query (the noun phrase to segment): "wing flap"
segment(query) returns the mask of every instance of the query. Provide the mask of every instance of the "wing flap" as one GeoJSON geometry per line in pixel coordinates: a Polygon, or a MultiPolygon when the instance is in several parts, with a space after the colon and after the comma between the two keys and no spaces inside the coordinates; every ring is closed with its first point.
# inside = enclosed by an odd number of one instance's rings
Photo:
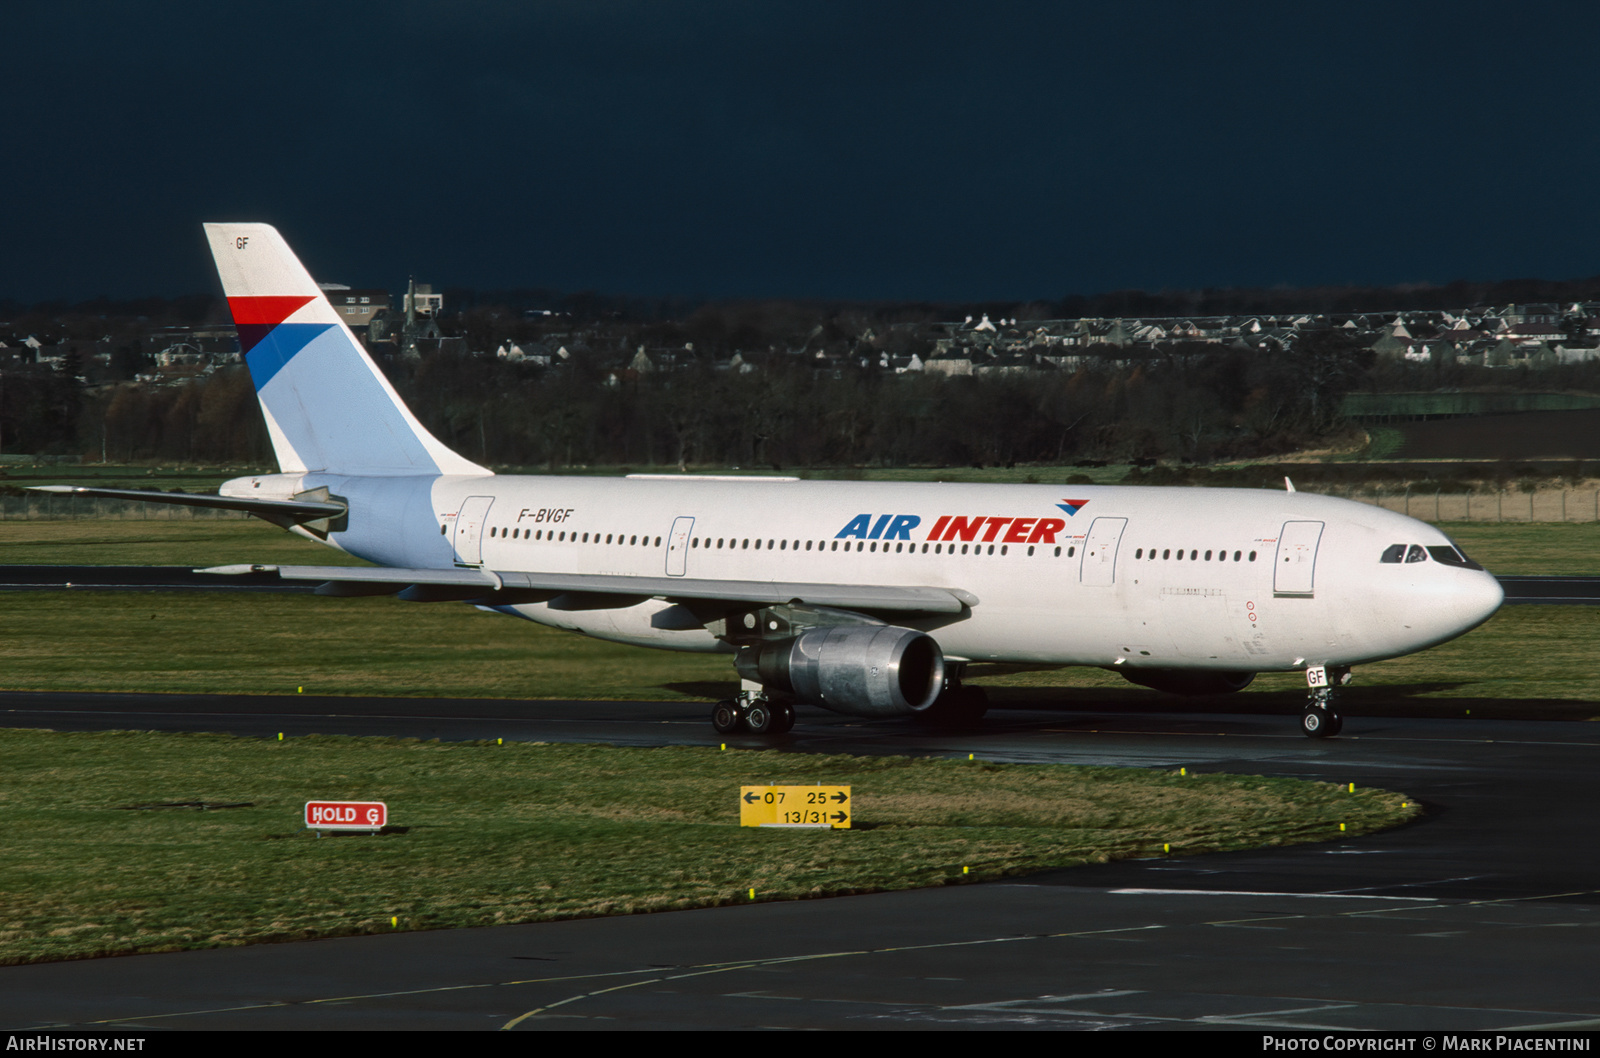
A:
{"type": "Polygon", "coordinates": [[[488,591],[526,591],[530,599],[549,593],[581,595],[589,609],[603,596],[616,597],[615,606],[628,606],[644,598],[660,597],[678,601],[710,601],[768,605],[794,602],[856,610],[958,614],[979,602],[975,596],[960,589],[924,586],[850,585],[771,581],[708,580],[676,577],[647,577],[601,574],[494,572],[470,568],[444,569],[338,567],[334,566],[227,566],[202,571],[214,573],[266,572],[275,568],[281,579],[348,585],[352,595],[362,586],[395,585],[397,590],[414,586],[478,588],[488,591]]]}

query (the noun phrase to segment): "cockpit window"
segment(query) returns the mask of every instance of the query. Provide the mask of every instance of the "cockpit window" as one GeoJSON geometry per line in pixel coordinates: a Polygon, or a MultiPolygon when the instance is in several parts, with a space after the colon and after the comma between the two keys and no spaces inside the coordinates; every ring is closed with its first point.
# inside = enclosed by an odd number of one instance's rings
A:
{"type": "Polygon", "coordinates": [[[1434,560],[1440,564],[1476,570],[1483,570],[1482,566],[1469,558],[1456,546],[1431,546],[1426,549],[1434,560]]]}
{"type": "Polygon", "coordinates": [[[1386,548],[1382,554],[1380,561],[1384,563],[1398,564],[1403,561],[1406,548],[1405,544],[1393,544],[1386,548]]]}
{"type": "Polygon", "coordinates": [[[1422,546],[1413,544],[1408,548],[1405,560],[1406,563],[1425,562],[1428,557],[1427,553],[1422,546]]]}

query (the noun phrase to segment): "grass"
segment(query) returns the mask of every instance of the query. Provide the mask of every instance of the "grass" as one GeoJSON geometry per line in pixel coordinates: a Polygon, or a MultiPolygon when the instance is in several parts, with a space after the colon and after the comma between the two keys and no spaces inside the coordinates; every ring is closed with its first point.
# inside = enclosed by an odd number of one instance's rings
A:
{"type": "Polygon", "coordinates": [[[1600,523],[1441,523],[1439,527],[1448,534],[1474,559],[1496,574],[1551,575],[1600,575],[1600,523]]]}
{"type": "MultiPolygon", "coordinates": [[[[1340,709],[1348,716],[1473,717],[1516,719],[1600,719],[1600,609],[1584,606],[1518,606],[1504,608],[1488,623],[1458,639],[1421,653],[1356,667],[1354,684],[1340,691],[1340,709]]],[[[1093,669],[1038,670],[1003,666],[974,666],[972,673],[997,706],[1107,710],[1144,709],[1181,710],[1186,701],[1130,686],[1114,673],[1093,669]]],[[[1202,700],[1191,706],[1205,711],[1289,715],[1300,712],[1306,693],[1302,673],[1261,673],[1248,690],[1239,694],[1202,700]]]]}
{"type": "Polygon", "coordinates": [[[186,565],[194,567],[242,563],[313,564],[366,564],[337,550],[312,542],[259,520],[193,520],[153,521],[112,519],[63,521],[0,521],[0,564],[117,565],[186,565]]]}
{"type": "Polygon", "coordinates": [[[1405,441],[1405,435],[1402,430],[1391,427],[1372,427],[1368,429],[1369,442],[1365,449],[1352,454],[1351,458],[1358,458],[1370,460],[1381,460],[1389,458],[1402,447],[1405,441]]]}
{"type": "Polygon", "coordinates": [[[451,744],[375,738],[314,737],[278,742],[223,736],[119,732],[71,734],[0,730],[0,809],[8,819],[0,875],[0,964],[393,931],[487,925],[748,902],[800,898],[958,883],[1117,858],[1200,852],[1333,839],[1396,825],[1419,813],[1404,795],[1284,779],[940,760],[523,744],[451,744]],[[851,784],[857,829],[834,831],[751,830],[737,826],[737,787],[768,782],[851,784]],[[384,799],[399,833],[319,839],[303,829],[302,804],[309,799],[384,799]],[[128,808],[172,801],[250,802],[250,806],[209,811],[128,808]]]}
{"type": "Polygon", "coordinates": [[[694,699],[726,694],[737,679],[728,657],[647,650],[611,644],[450,603],[414,604],[391,599],[328,599],[306,595],[16,592],[0,594],[0,687],[9,690],[142,691],[204,693],[305,693],[436,697],[694,699]]]}
{"type": "Polygon", "coordinates": [[[156,488],[164,490],[179,488],[189,491],[212,491],[225,480],[255,473],[273,473],[270,469],[243,465],[227,466],[205,464],[183,465],[157,464],[84,464],[34,465],[8,464],[0,468],[0,484],[23,488],[33,485],[64,484],[118,488],[156,488]]]}
{"type": "MultiPolygon", "coordinates": [[[[690,466],[690,474],[731,474],[803,476],[820,480],[951,481],[1014,483],[1060,483],[1073,474],[1085,474],[1098,483],[1118,483],[1131,467],[1131,463],[1097,467],[1058,466],[865,468],[857,467],[774,468],[754,466],[690,466]]],[[[248,466],[79,464],[34,466],[13,465],[0,468],[0,483],[22,488],[32,485],[65,484],[119,488],[150,488],[207,491],[232,478],[261,473],[273,473],[272,469],[248,466]]],[[[613,476],[631,473],[678,474],[677,464],[637,466],[574,466],[551,470],[544,466],[494,466],[497,474],[613,476]]]]}

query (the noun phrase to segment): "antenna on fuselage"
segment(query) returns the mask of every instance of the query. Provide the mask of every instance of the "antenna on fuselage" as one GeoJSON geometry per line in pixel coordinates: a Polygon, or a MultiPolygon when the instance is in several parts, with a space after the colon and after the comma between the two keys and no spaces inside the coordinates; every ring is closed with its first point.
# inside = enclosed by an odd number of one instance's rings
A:
{"type": "Polygon", "coordinates": [[[1285,487],[1287,492],[1293,493],[1297,491],[1289,477],[1285,475],[1284,479],[1285,487]]]}

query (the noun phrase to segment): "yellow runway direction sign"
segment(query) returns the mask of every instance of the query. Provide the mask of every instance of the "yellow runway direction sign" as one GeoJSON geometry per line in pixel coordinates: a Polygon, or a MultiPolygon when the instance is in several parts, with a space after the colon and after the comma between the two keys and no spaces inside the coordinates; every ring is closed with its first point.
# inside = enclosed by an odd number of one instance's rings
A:
{"type": "Polygon", "coordinates": [[[745,786],[740,789],[740,826],[764,826],[848,829],[853,815],[853,805],[850,786],[745,786]]]}

